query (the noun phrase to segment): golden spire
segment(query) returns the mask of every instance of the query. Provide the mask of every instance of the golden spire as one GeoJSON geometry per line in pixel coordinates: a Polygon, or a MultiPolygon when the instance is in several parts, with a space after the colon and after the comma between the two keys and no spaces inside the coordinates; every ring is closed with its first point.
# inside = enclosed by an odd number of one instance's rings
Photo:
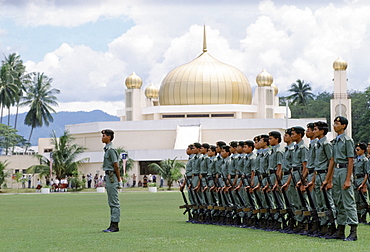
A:
{"type": "Polygon", "coordinates": [[[206,27],[204,24],[204,29],[203,44],[203,52],[207,52],[206,36],[206,27]]]}

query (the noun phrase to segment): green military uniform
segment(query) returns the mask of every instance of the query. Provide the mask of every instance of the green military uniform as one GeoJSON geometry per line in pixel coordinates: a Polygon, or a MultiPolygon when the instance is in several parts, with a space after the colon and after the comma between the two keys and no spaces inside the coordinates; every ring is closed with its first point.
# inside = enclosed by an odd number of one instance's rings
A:
{"type": "MultiPolygon", "coordinates": [[[[261,183],[262,181],[261,188],[261,189],[266,186],[267,182],[268,170],[268,164],[270,152],[270,148],[266,148],[261,151],[259,161],[259,171],[260,175],[262,178],[261,183]]],[[[267,201],[265,195],[264,195],[260,198],[264,209],[269,209],[269,203],[271,203],[271,209],[274,209],[272,195],[269,193],[267,193],[268,200],[267,201]]],[[[264,214],[266,215],[262,215],[266,221],[269,217],[269,213],[264,214]]]]}
{"type": "Polygon", "coordinates": [[[337,221],[338,225],[357,225],[358,223],[357,212],[354,195],[354,190],[352,180],[351,178],[351,185],[349,189],[342,189],[343,185],[346,179],[347,174],[348,158],[354,158],[354,144],[352,139],[344,134],[340,134],[337,138],[333,140],[333,152],[335,167],[334,166],[333,185],[333,198],[338,212],[337,217],[337,221]]]}
{"type": "MultiPolygon", "coordinates": [[[[299,172],[303,173],[302,172],[304,162],[307,162],[308,148],[305,144],[303,140],[294,145],[294,149],[292,153],[292,165],[293,171],[292,173],[294,177],[296,182],[300,181],[300,177],[299,172]]],[[[296,210],[302,210],[304,206],[303,206],[297,192],[297,197],[293,198],[293,204],[296,210]]],[[[302,215],[296,215],[296,220],[300,222],[304,219],[302,215]]],[[[296,184],[295,186],[293,182],[293,185],[295,188],[296,184]]]]}
{"type": "MultiPolygon", "coordinates": [[[[207,186],[207,180],[208,166],[210,162],[210,160],[207,154],[204,154],[200,159],[200,173],[201,177],[202,177],[200,182],[201,184],[201,189],[207,186]]],[[[202,204],[205,205],[206,205],[207,202],[210,203],[210,201],[208,201],[208,196],[206,199],[206,195],[204,195],[201,193],[202,196],[202,204]]],[[[199,191],[202,192],[201,191],[202,189],[199,191]]]]}
{"type": "MultiPolygon", "coordinates": [[[[192,175],[192,170],[195,154],[190,154],[192,155],[189,155],[188,161],[185,168],[185,174],[186,178],[190,183],[191,185],[192,175]]],[[[191,205],[196,205],[199,203],[193,198],[193,194],[189,191],[193,189],[190,189],[188,187],[188,197],[191,203],[191,205]]]]}
{"type": "MultiPolygon", "coordinates": [[[[354,168],[353,175],[354,173],[355,198],[356,200],[358,217],[363,217],[365,214],[365,218],[361,218],[366,222],[366,218],[367,210],[366,211],[367,206],[367,202],[363,200],[363,199],[360,195],[361,191],[357,190],[358,187],[363,183],[365,175],[367,174],[368,160],[364,155],[361,156],[358,156],[354,161],[354,168]]],[[[367,199],[367,192],[363,193],[365,199],[367,199]]]]}
{"type": "MultiPolygon", "coordinates": [[[[310,141],[308,148],[308,154],[307,163],[306,167],[308,171],[307,180],[308,181],[312,181],[313,178],[315,174],[315,146],[318,141],[318,139],[314,139],[310,141]]],[[[317,206],[317,202],[315,190],[316,190],[315,187],[314,188],[311,192],[311,197],[313,201],[315,206],[317,206]]]]}
{"type": "Polygon", "coordinates": [[[110,207],[111,218],[111,222],[117,223],[120,222],[120,204],[118,196],[118,191],[119,183],[116,175],[114,169],[114,163],[118,163],[119,159],[119,155],[111,142],[104,147],[104,151],[103,170],[105,171],[105,175],[104,180],[105,178],[106,187],[108,198],[108,204],[110,207]]]}
{"type": "MultiPolygon", "coordinates": [[[[317,205],[317,212],[327,212],[328,210],[321,187],[323,181],[325,181],[327,175],[329,163],[333,155],[332,150],[332,144],[328,140],[326,136],[317,141],[315,145],[315,192],[317,205]]],[[[332,190],[327,190],[326,192],[332,210],[335,214],[335,207],[332,195],[332,190]]],[[[327,215],[320,218],[320,225],[323,226],[329,224],[327,215]]]]}
{"type": "MultiPolygon", "coordinates": [[[[194,156],[194,160],[192,163],[192,187],[194,188],[198,186],[199,180],[200,167],[201,159],[203,155],[200,153],[199,153],[194,156]]],[[[203,198],[200,190],[196,191],[198,192],[194,191],[194,194],[197,194],[200,201],[199,204],[203,205],[203,198]]]]}

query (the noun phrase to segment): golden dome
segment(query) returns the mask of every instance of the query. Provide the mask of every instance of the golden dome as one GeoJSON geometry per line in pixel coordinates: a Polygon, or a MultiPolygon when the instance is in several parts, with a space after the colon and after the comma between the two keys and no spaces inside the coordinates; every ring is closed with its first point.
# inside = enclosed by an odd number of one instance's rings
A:
{"type": "Polygon", "coordinates": [[[133,72],[131,75],[126,78],[125,83],[126,87],[129,89],[140,89],[142,85],[142,79],[133,72]]]}
{"type": "Polygon", "coordinates": [[[211,104],[251,104],[252,100],[252,91],[248,80],[242,72],[235,67],[222,63],[210,55],[207,51],[205,36],[204,31],[203,49],[203,53],[192,61],[184,65],[178,67],[169,72],[162,82],[159,92],[159,101],[161,105],[188,105],[211,104]]]}
{"type": "Polygon", "coordinates": [[[273,82],[273,76],[265,70],[264,70],[259,74],[257,75],[256,80],[258,86],[271,86],[271,85],[273,82]]]}
{"type": "Polygon", "coordinates": [[[333,66],[334,70],[339,71],[343,71],[347,69],[347,63],[346,61],[339,57],[338,59],[334,61],[333,66]]]}
{"type": "Polygon", "coordinates": [[[158,98],[159,90],[152,82],[145,90],[145,96],[148,98],[158,98]]]}
{"type": "Polygon", "coordinates": [[[273,87],[274,91],[274,95],[275,97],[278,93],[278,87],[274,84],[272,84],[271,87],[273,87]]]}

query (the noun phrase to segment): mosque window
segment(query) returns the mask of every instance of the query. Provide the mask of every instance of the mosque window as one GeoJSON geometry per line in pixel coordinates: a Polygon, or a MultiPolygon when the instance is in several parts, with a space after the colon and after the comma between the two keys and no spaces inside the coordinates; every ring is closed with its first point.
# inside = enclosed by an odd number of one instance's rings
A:
{"type": "Polygon", "coordinates": [[[185,115],[162,115],[162,118],[185,118],[185,115]]]}
{"type": "Polygon", "coordinates": [[[188,114],[187,117],[190,118],[207,117],[209,117],[209,114],[188,114]]]}
{"type": "Polygon", "coordinates": [[[211,114],[211,117],[234,117],[234,114],[211,114]]]}

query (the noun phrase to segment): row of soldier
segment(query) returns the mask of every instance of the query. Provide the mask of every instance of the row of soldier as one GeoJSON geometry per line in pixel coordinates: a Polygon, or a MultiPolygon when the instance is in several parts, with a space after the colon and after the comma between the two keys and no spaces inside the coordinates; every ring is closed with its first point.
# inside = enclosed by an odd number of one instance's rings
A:
{"type": "Polygon", "coordinates": [[[195,143],[188,146],[187,151],[189,158],[186,167],[184,184],[180,188],[185,204],[180,208],[185,208],[189,215],[189,221],[195,223],[208,223],[224,225],[233,225],[307,235],[315,237],[353,241],[357,240],[357,231],[358,221],[366,223],[366,215],[369,210],[366,197],[368,175],[369,171],[365,154],[366,144],[361,143],[356,146],[356,160],[354,152],[355,147],[352,139],[344,133],[349,123],[346,118],[340,116],[334,119],[333,127],[338,136],[330,142],[327,138],[328,126],[325,122],[308,123],[307,130],[299,126],[287,129],[282,137],[279,131],[272,131],[265,135],[256,136],[253,141],[233,141],[228,145],[221,140],[214,145],[195,143]],[[350,234],[345,238],[345,225],[350,225],[350,234]],[[304,143],[303,139],[304,135],[311,140],[309,146],[304,143]],[[189,203],[183,191],[187,187],[189,203]],[[282,140],[287,144],[284,148],[281,144],[282,140]]]}

